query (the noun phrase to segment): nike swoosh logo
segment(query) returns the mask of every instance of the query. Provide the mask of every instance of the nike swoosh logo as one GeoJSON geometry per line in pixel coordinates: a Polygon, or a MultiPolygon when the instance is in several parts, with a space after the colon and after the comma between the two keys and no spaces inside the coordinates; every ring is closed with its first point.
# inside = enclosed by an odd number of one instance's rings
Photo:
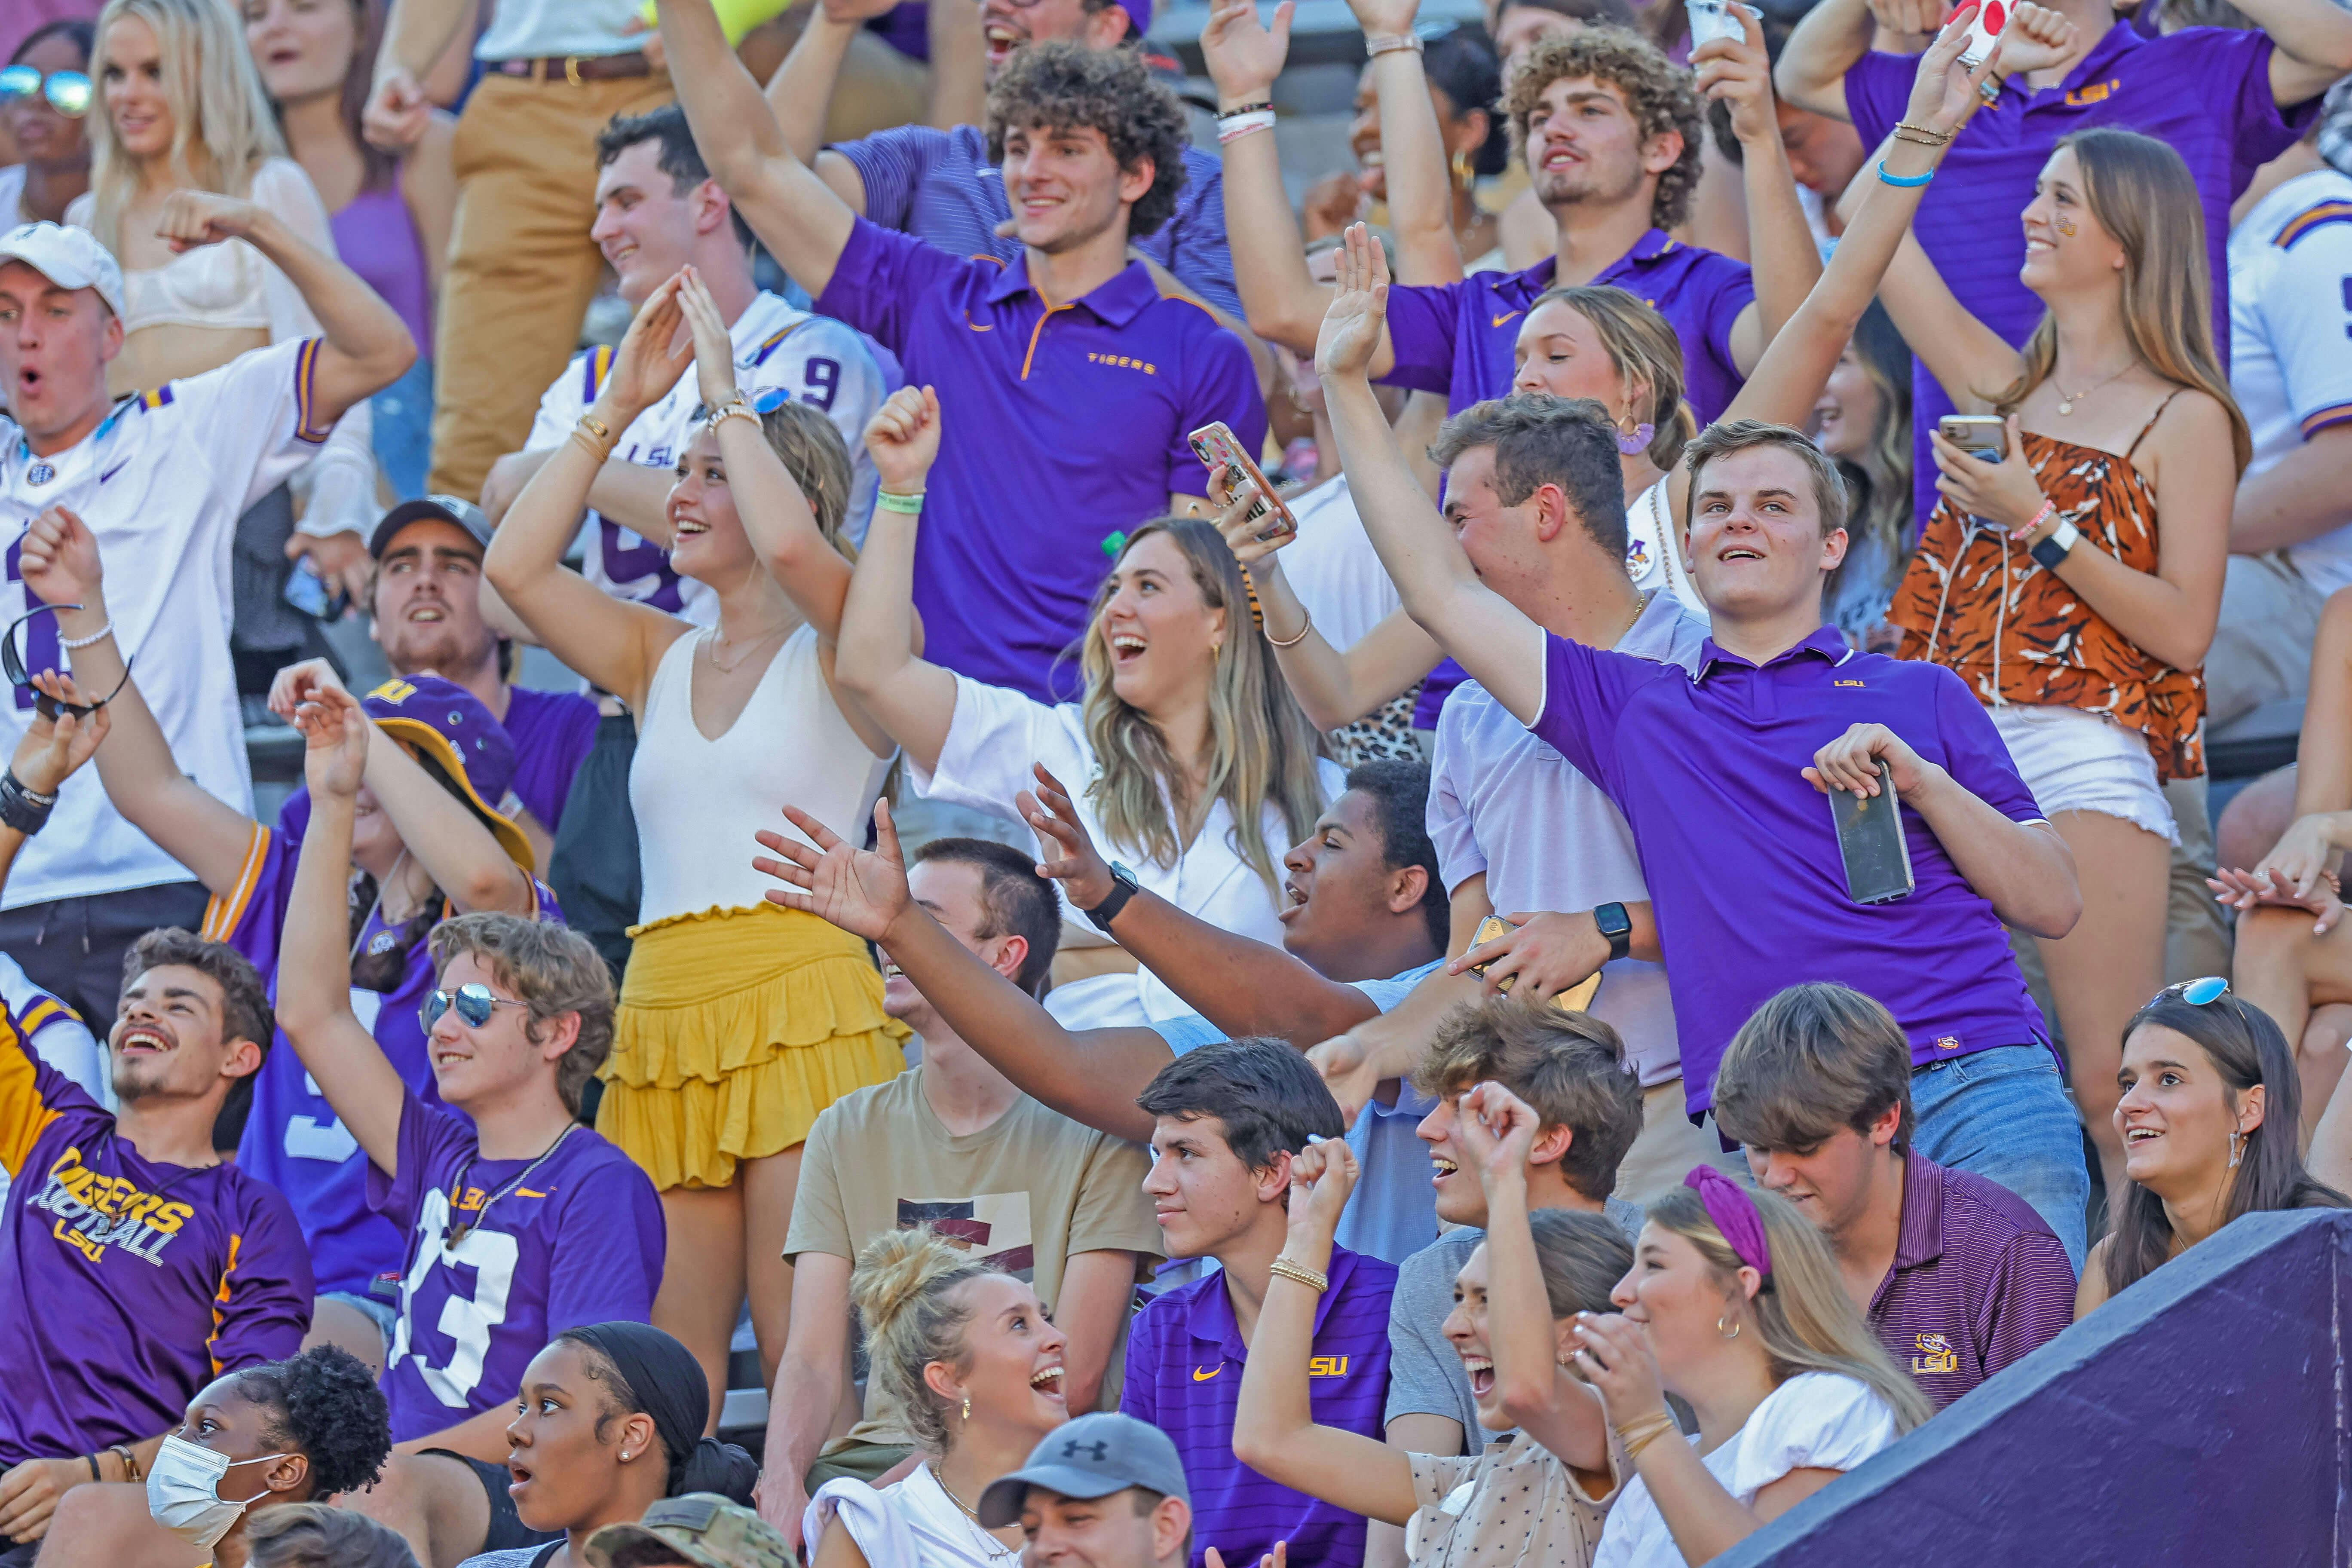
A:
{"type": "Polygon", "coordinates": [[[1510,312],[1499,313],[1493,316],[1491,323],[1492,327],[1499,327],[1523,312],[1515,310],[1510,312]]]}
{"type": "Polygon", "coordinates": [[[127,458],[100,473],[98,483],[102,484],[121,469],[127,463],[127,458]]]}
{"type": "Polygon", "coordinates": [[[1216,1367],[1206,1371],[1195,1367],[1191,1374],[1194,1382],[1211,1381],[1220,1375],[1223,1368],[1222,1363],[1216,1367]]]}

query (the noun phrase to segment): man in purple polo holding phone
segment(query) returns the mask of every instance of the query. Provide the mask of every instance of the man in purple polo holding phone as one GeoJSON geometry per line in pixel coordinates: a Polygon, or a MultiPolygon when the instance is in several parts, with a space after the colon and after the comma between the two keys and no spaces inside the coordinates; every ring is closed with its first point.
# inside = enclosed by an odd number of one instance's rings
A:
{"type": "Polygon", "coordinates": [[[2082,905],[2071,856],[2022,784],[1981,705],[1948,670],[1851,650],[1821,619],[1821,582],[1844,558],[1846,493],[1834,464],[1797,430],[1747,420],[1712,426],[1691,446],[1690,570],[1713,618],[1696,671],[1579,644],[1546,631],[1480,580],[1459,540],[1498,529],[1579,527],[1554,472],[1616,461],[1599,405],[1528,393],[1477,405],[1447,422],[1432,454],[1449,475],[1444,519],[1413,484],[1365,375],[1381,335],[1386,268],[1360,228],[1353,231],[1318,355],[1341,455],[1368,532],[1412,615],[1501,704],[1612,798],[1632,828],[1664,954],[1692,1114],[1709,1108],[1714,1068],[1755,1007],[1792,983],[1832,979],[1877,998],[1899,1022],[1910,1045],[1917,1146],[1929,1160],[2000,1182],[2033,1205],[2080,1262],[2088,1186],[2078,1124],[2001,923],[2054,938],[2071,930],[2082,905]],[[1892,901],[1859,905],[1850,896],[1827,793],[1878,794],[1882,761],[1902,809],[1915,890],[1892,901]]]}

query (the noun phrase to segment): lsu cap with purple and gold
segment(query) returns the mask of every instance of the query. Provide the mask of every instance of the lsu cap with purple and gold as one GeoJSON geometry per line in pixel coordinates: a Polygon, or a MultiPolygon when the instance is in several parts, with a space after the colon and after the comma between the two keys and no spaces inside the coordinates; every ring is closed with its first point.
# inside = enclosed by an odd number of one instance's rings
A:
{"type": "Polygon", "coordinates": [[[505,799],[517,769],[512,738],[480,700],[466,689],[437,676],[421,674],[390,679],[367,693],[361,705],[377,727],[443,777],[484,824],[518,867],[535,873],[535,855],[519,826],[489,803],[505,799]]]}

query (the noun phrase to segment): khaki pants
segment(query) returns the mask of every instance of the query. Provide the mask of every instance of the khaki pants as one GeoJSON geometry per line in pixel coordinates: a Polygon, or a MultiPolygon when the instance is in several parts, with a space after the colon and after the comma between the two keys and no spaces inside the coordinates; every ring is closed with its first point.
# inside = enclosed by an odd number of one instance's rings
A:
{"type": "Polygon", "coordinates": [[[475,499],[492,462],[523,444],[543,390],[558,376],[576,346],[583,318],[599,283],[604,262],[588,235],[594,217],[595,135],[611,117],[648,111],[674,97],[667,74],[582,83],[485,75],[459,119],[452,159],[459,190],[445,281],[440,296],[436,349],[437,391],[429,490],[475,499]]]}
{"type": "Polygon", "coordinates": [[[1691,1123],[1685,1106],[1685,1080],[1678,1077],[1643,1089],[1643,1129],[1619,1167],[1615,1196],[1643,1205],[1681,1185],[1689,1170],[1699,1163],[1710,1164],[1744,1179],[1746,1170],[1739,1155],[1724,1152],[1711,1114],[1699,1126],[1691,1123]]]}

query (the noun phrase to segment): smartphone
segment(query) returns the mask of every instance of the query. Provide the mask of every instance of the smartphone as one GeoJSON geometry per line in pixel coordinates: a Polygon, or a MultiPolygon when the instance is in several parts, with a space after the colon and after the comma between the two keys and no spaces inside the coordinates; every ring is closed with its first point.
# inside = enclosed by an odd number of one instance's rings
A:
{"type": "Polygon", "coordinates": [[[1685,0],[1692,50],[1717,37],[1727,38],[1736,43],[1744,42],[1746,35],[1743,21],[1724,0],[1685,0]]]}
{"type": "Polygon", "coordinates": [[[1219,420],[1192,431],[1188,437],[1191,447],[1213,475],[1237,468],[1253,488],[1256,498],[1248,520],[1256,525],[1255,536],[1261,542],[1282,543],[1297,534],[1297,521],[1244,445],[1226,424],[1219,420]]]}
{"type": "Polygon", "coordinates": [[[1938,418],[1938,430],[1943,437],[1980,460],[1992,463],[2004,462],[2008,454],[2006,420],[2000,416],[1948,414],[1938,418]]]}
{"type": "MultiPolygon", "coordinates": [[[[1588,1012],[1601,984],[1602,975],[1597,971],[1583,981],[1553,997],[1551,1005],[1563,1012],[1588,1012]]],[[[1514,923],[1496,915],[1488,915],[1474,932],[1473,946],[1481,945],[1496,939],[1517,928],[1514,923]]],[[[1507,994],[1516,976],[1499,982],[1498,989],[1507,994]]],[[[1472,973],[1484,975],[1487,965],[1474,966],[1472,973]]]]}
{"type": "Polygon", "coordinates": [[[1982,0],[1959,58],[1962,68],[1972,71],[1990,52],[1993,42],[2003,31],[2009,19],[2009,5],[2005,0],[1982,0]]]}
{"type": "Polygon", "coordinates": [[[1862,798],[1846,790],[1832,791],[1829,798],[1851,900],[1864,906],[1899,900],[1914,891],[1915,882],[1889,764],[1882,759],[1877,765],[1881,793],[1862,798]]]}
{"type": "Polygon", "coordinates": [[[339,620],[348,606],[348,597],[339,586],[331,593],[324,581],[307,561],[296,563],[281,594],[287,603],[316,619],[328,622],[339,620]]]}

